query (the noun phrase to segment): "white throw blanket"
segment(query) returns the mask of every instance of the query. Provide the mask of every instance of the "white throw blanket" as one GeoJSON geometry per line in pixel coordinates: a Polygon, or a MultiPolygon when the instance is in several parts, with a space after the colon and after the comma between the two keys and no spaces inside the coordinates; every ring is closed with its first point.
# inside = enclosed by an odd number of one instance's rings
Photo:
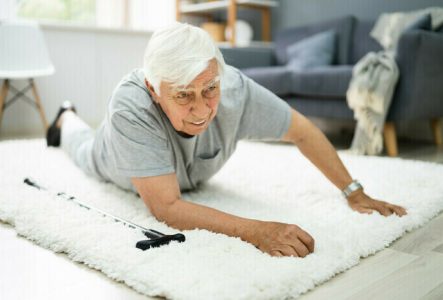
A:
{"type": "Polygon", "coordinates": [[[371,34],[383,47],[385,50],[377,53],[371,52],[366,55],[354,66],[352,79],[347,92],[347,101],[348,105],[354,112],[354,117],[357,121],[357,124],[354,136],[349,152],[362,155],[376,155],[381,153],[383,149],[383,129],[385,121],[399,75],[398,68],[394,58],[396,46],[400,36],[404,29],[421,17],[426,14],[431,14],[432,20],[432,27],[435,28],[443,23],[443,8],[434,7],[412,12],[404,13],[399,12],[388,14],[382,14],[378,19],[371,33],[371,34]]]}
{"type": "Polygon", "coordinates": [[[350,152],[363,155],[363,154],[374,155],[380,154],[383,149],[383,138],[382,134],[385,120],[399,74],[398,68],[395,62],[393,52],[382,51],[377,53],[371,52],[362,58],[355,66],[353,70],[353,76],[347,94],[347,101],[349,106],[354,112],[354,116],[357,121],[357,125],[351,147],[350,152]]]}
{"type": "Polygon", "coordinates": [[[443,23],[443,7],[432,7],[416,11],[408,12],[384,13],[378,19],[371,32],[370,35],[380,43],[385,50],[394,50],[403,31],[405,29],[411,24],[424,15],[431,14],[432,26],[433,31],[443,23]]]}

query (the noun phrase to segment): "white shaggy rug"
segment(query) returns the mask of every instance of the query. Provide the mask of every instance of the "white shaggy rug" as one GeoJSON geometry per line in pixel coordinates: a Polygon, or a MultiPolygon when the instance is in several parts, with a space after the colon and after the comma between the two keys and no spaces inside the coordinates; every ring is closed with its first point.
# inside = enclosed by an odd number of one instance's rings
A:
{"type": "Polygon", "coordinates": [[[139,198],[116,187],[85,176],[60,149],[46,149],[44,140],[33,140],[0,142],[0,219],[13,225],[18,233],[53,251],[66,253],[72,259],[86,264],[146,295],[167,297],[173,299],[292,299],[358,263],[360,259],[384,248],[406,232],[423,224],[443,209],[443,165],[397,159],[353,156],[342,153],[340,155],[353,176],[361,181],[371,196],[407,207],[409,214],[402,218],[396,216],[384,217],[378,214],[364,215],[351,210],[337,189],[293,146],[242,142],[224,168],[199,191],[184,195],[186,199],[244,217],[298,224],[316,239],[316,251],[305,258],[272,257],[239,239],[203,230],[184,231],[187,241],[144,251],[134,248],[135,242],[145,238],[141,233],[66,201],[61,200],[23,184],[23,178],[30,176],[46,187],[72,195],[83,201],[138,224],[166,233],[179,232],[153,219],[139,198]]]}

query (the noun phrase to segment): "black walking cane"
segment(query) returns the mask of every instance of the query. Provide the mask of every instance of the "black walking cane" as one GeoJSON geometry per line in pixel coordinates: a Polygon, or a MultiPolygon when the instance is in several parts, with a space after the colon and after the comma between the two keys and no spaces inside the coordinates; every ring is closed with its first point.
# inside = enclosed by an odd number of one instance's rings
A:
{"type": "MultiPolygon", "coordinates": [[[[85,204],[77,200],[75,197],[66,195],[64,192],[59,192],[55,195],[65,200],[72,201],[84,208],[98,212],[105,216],[113,218],[115,222],[120,222],[129,227],[133,229],[140,229],[145,236],[149,238],[149,240],[143,240],[136,243],[136,248],[140,249],[144,251],[152,247],[158,247],[167,244],[171,241],[185,242],[185,236],[182,234],[166,235],[162,233],[152,229],[148,229],[118,217],[112,215],[99,209],[85,204]]],[[[33,180],[29,178],[25,178],[24,183],[34,187],[40,190],[50,191],[49,190],[39,185],[33,180]]]]}

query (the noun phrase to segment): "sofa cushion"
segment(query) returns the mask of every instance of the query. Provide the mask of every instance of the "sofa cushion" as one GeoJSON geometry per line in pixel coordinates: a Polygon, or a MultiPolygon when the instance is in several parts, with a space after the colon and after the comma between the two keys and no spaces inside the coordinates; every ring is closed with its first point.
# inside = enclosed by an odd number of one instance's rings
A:
{"type": "Polygon", "coordinates": [[[336,54],[333,63],[336,64],[349,64],[349,51],[352,34],[352,28],[356,18],[352,16],[347,16],[341,18],[316,24],[293,28],[290,28],[279,31],[276,35],[275,42],[275,51],[277,62],[278,64],[283,65],[288,62],[286,50],[287,47],[295,42],[312,35],[321,32],[332,29],[337,33],[337,43],[336,54]]]}
{"type": "Polygon", "coordinates": [[[383,49],[381,46],[374,38],[369,35],[375,23],[374,21],[364,21],[356,20],[353,32],[353,36],[351,48],[351,59],[350,63],[353,64],[357,63],[361,58],[369,52],[377,52],[383,49]]]}
{"type": "Polygon", "coordinates": [[[327,66],[301,71],[292,71],[290,78],[290,93],[294,95],[299,95],[313,97],[335,98],[337,99],[346,97],[346,93],[352,76],[352,65],[342,65],[340,66],[327,66]]]}
{"type": "Polygon", "coordinates": [[[427,14],[421,14],[415,13],[411,15],[403,13],[397,14],[395,13],[391,14],[383,13],[377,20],[373,29],[370,34],[380,43],[385,50],[395,50],[398,42],[402,34],[406,31],[417,29],[422,29],[429,30],[429,23],[428,19],[427,14]]]}
{"type": "MultiPolygon", "coordinates": [[[[372,21],[356,20],[353,32],[353,37],[351,53],[351,63],[354,64],[358,62],[361,58],[369,52],[377,52],[383,49],[381,46],[370,34],[376,22],[372,21]]],[[[431,16],[428,14],[426,14],[416,20],[409,25],[404,31],[419,29],[430,30],[431,26],[431,16]]]]}
{"type": "Polygon", "coordinates": [[[405,32],[413,30],[428,30],[428,31],[432,30],[432,18],[430,14],[426,14],[419,17],[407,26],[406,25],[405,29],[402,31],[405,32]]]}
{"type": "Polygon", "coordinates": [[[247,76],[277,95],[282,96],[286,95],[290,93],[290,73],[289,69],[285,66],[274,66],[272,67],[256,67],[252,68],[242,69],[242,72],[247,76]]]}
{"type": "Polygon", "coordinates": [[[321,66],[329,65],[332,63],[335,52],[336,32],[332,30],[327,30],[329,31],[322,32],[296,42],[293,44],[287,47],[288,67],[292,70],[299,70],[321,66]]]}

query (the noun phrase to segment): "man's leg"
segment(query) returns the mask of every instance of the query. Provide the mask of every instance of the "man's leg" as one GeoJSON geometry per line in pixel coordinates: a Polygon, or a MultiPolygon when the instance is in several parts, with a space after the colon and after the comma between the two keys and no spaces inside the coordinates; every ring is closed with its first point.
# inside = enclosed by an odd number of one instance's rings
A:
{"type": "Polygon", "coordinates": [[[61,148],[65,151],[78,167],[82,169],[86,173],[91,176],[100,177],[96,169],[92,154],[95,133],[93,129],[89,126],[79,117],[72,111],[68,110],[61,115],[58,122],[57,127],[61,128],[61,148]]]}

